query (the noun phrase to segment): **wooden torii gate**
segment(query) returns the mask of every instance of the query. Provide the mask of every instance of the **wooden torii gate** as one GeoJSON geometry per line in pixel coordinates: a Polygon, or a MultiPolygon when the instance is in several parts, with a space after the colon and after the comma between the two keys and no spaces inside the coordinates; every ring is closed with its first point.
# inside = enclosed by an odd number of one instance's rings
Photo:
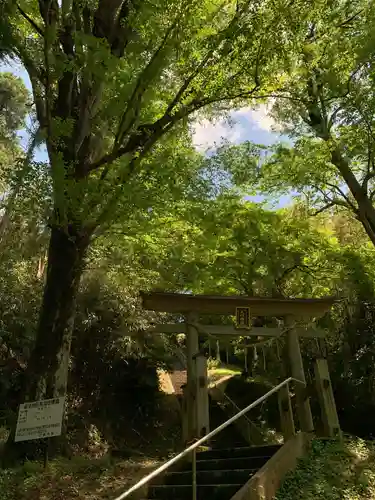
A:
{"type": "MultiPolygon", "coordinates": [[[[200,437],[209,432],[209,414],[207,380],[207,363],[199,348],[199,335],[206,334],[219,338],[234,338],[239,336],[278,337],[285,335],[289,365],[286,373],[305,384],[295,384],[296,407],[300,430],[313,433],[314,428],[300,346],[299,337],[316,338],[322,341],[327,333],[309,325],[330,310],[335,301],[335,298],[310,298],[300,299],[229,296],[214,296],[156,292],[141,293],[143,308],[147,310],[181,314],[186,320],[180,323],[157,325],[149,331],[156,333],[186,333],[187,373],[187,389],[184,394],[187,423],[185,439],[189,440],[200,437]],[[240,317],[242,312],[241,324],[236,326],[216,325],[204,325],[198,323],[198,316],[202,314],[235,316],[240,317]],[[251,327],[251,317],[267,316],[282,319],[283,327],[251,327]]],[[[326,359],[322,356],[315,361],[315,379],[326,437],[335,437],[341,433],[326,359]]],[[[292,408],[288,387],[278,393],[281,423],[285,440],[290,438],[295,432],[292,408]]]]}

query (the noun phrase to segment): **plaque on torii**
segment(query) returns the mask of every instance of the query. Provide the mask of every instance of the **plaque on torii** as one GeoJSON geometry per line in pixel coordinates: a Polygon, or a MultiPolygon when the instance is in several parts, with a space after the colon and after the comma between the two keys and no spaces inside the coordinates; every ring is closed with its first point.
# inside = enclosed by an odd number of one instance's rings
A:
{"type": "Polygon", "coordinates": [[[236,329],[241,329],[250,330],[252,326],[251,321],[250,307],[236,307],[236,329]]]}

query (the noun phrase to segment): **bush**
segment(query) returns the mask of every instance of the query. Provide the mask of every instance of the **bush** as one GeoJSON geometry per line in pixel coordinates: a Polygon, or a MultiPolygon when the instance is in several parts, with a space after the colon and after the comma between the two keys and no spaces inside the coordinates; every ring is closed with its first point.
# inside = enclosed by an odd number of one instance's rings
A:
{"type": "Polygon", "coordinates": [[[82,447],[88,447],[92,425],[98,430],[101,439],[110,444],[126,443],[127,447],[137,448],[152,438],[153,430],[158,425],[163,409],[163,398],[159,390],[157,368],[162,367],[168,368],[172,359],[168,340],[162,338],[148,339],[142,336],[138,330],[144,327],[146,314],[141,310],[136,297],[132,296],[102,275],[90,275],[84,282],[78,304],[78,309],[72,346],[72,364],[69,383],[70,403],[69,422],[69,430],[74,441],[82,447]]]}
{"type": "MultiPolygon", "coordinates": [[[[152,439],[154,427],[159,425],[164,409],[164,402],[158,386],[158,367],[169,368],[173,346],[169,338],[148,338],[140,333],[146,327],[152,315],[141,309],[136,294],[118,285],[105,274],[92,272],[85,275],[77,302],[77,312],[71,352],[71,366],[68,391],[68,432],[72,443],[81,450],[90,451],[104,449],[103,443],[126,442],[136,448],[152,439]]],[[[6,301],[1,302],[0,324],[3,342],[0,346],[0,361],[2,365],[0,375],[0,425],[9,426],[16,416],[20,399],[28,353],[32,347],[43,283],[31,277],[30,268],[18,270],[18,274],[9,274],[3,285],[0,278],[0,297],[10,288],[6,301]]]]}

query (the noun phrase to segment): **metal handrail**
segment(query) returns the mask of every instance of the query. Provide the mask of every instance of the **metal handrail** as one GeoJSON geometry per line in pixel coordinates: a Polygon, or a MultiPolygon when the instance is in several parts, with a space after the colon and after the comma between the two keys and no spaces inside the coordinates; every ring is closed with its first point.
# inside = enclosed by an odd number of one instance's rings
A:
{"type": "Polygon", "coordinates": [[[289,382],[294,381],[305,386],[305,382],[298,380],[293,377],[289,377],[252,403],[232,417],[212,431],[198,440],[183,451],[152,472],[126,491],[114,499],[117,500],[122,500],[129,497],[130,495],[144,486],[152,479],[153,479],[177,462],[191,453],[196,451],[197,448],[210,439],[219,433],[256,406],[266,400],[271,395],[275,393],[284,386],[289,384],[289,382]]]}
{"type": "MultiPolygon", "coordinates": [[[[251,427],[255,428],[258,433],[261,433],[261,431],[255,423],[251,421],[247,415],[243,415],[244,418],[251,427]]],[[[231,405],[239,411],[241,410],[235,402],[224,392],[223,393],[224,397],[228,400],[231,405]]]]}

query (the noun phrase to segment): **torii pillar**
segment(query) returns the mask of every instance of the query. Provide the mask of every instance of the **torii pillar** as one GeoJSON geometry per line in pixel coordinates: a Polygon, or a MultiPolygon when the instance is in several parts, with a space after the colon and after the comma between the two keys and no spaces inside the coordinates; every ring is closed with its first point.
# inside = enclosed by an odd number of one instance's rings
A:
{"type": "Polygon", "coordinates": [[[298,333],[294,326],[294,320],[292,316],[287,316],[285,319],[285,323],[289,328],[287,334],[287,349],[289,360],[290,372],[291,376],[302,383],[295,382],[296,406],[299,423],[302,431],[310,433],[314,431],[314,427],[311,409],[309,400],[303,363],[298,333]]]}
{"type": "Polygon", "coordinates": [[[184,405],[186,409],[187,417],[184,440],[189,442],[195,438],[201,438],[209,432],[209,401],[208,390],[207,361],[204,355],[199,352],[199,342],[198,331],[194,325],[197,321],[197,315],[194,313],[189,313],[186,317],[186,341],[187,363],[187,384],[184,393],[184,405]]]}

